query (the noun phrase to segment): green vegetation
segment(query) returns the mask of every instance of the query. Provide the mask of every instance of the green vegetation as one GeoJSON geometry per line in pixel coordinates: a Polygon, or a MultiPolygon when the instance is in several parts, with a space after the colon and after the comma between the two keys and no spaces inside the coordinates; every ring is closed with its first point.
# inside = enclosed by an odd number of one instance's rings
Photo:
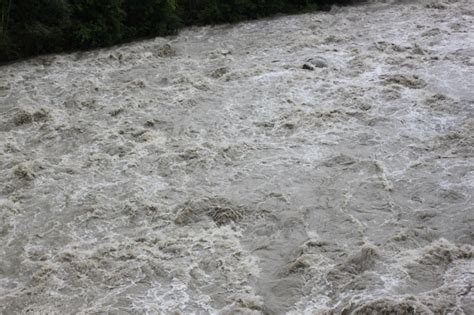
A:
{"type": "Polygon", "coordinates": [[[0,0],[0,62],[38,54],[101,47],[142,37],[174,34],[181,26],[236,22],[241,20],[257,18],[277,13],[292,13],[310,9],[323,8],[331,4],[345,4],[351,0],[0,0]]]}

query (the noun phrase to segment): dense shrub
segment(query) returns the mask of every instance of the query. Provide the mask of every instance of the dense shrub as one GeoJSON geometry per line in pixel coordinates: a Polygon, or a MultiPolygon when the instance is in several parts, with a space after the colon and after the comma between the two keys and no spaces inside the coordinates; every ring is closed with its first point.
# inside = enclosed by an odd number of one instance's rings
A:
{"type": "Polygon", "coordinates": [[[132,0],[125,0],[124,8],[126,13],[125,25],[127,30],[126,38],[131,38],[139,36],[144,36],[168,34],[176,30],[180,25],[180,21],[176,13],[176,0],[144,0],[140,1],[132,0]]]}
{"type": "Polygon", "coordinates": [[[125,14],[122,8],[123,3],[122,0],[75,0],[71,2],[72,11],[71,18],[72,23],[68,35],[71,36],[70,45],[81,48],[96,47],[104,45],[109,45],[120,41],[123,37],[123,22],[125,14]]]}
{"type": "Polygon", "coordinates": [[[2,60],[21,56],[60,50],[65,44],[65,37],[63,31],[69,24],[70,9],[69,4],[66,0],[36,0],[32,1],[22,0],[0,0],[0,57],[2,60]]]}
{"type": "Polygon", "coordinates": [[[0,62],[37,54],[105,46],[145,36],[155,36],[171,34],[184,25],[224,23],[256,18],[278,13],[289,13],[326,6],[335,3],[345,3],[351,0],[0,0],[0,62]]]}

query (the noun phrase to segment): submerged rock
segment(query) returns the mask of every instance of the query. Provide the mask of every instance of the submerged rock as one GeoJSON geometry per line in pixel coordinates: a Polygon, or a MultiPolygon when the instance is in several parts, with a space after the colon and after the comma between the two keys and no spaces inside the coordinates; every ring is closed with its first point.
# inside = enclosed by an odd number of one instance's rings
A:
{"type": "Polygon", "coordinates": [[[447,9],[449,7],[445,4],[440,2],[434,2],[430,3],[427,3],[425,7],[430,9],[434,9],[443,10],[447,9]]]}
{"type": "Polygon", "coordinates": [[[26,111],[22,110],[21,110],[14,116],[13,121],[16,126],[19,126],[31,123],[33,122],[33,118],[32,114],[26,111]]]}
{"type": "Polygon", "coordinates": [[[391,314],[410,315],[410,314],[417,315],[431,315],[432,313],[429,308],[415,300],[407,300],[398,301],[390,299],[380,299],[364,303],[353,310],[350,314],[359,315],[386,314],[387,315],[391,314]]]}
{"type": "Polygon", "coordinates": [[[313,57],[315,58],[310,58],[306,60],[306,62],[313,66],[317,68],[323,68],[328,67],[328,65],[327,60],[321,57],[313,57]]]}
{"type": "Polygon", "coordinates": [[[217,225],[224,225],[241,220],[245,211],[241,206],[236,205],[225,199],[221,198],[204,198],[206,199],[188,201],[179,208],[177,215],[174,222],[179,225],[196,223],[208,218],[212,219],[217,225]]]}
{"type": "Polygon", "coordinates": [[[217,79],[222,77],[229,72],[229,69],[226,67],[221,67],[211,72],[210,76],[213,78],[217,79]]]}
{"type": "Polygon", "coordinates": [[[413,89],[419,89],[425,86],[426,82],[418,76],[416,75],[405,75],[397,74],[395,75],[382,75],[380,78],[384,80],[386,83],[391,84],[396,84],[404,86],[413,89]]]}
{"type": "Polygon", "coordinates": [[[157,50],[156,55],[160,57],[171,57],[176,55],[176,51],[171,45],[167,44],[165,44],[157,50]]]}
{"type": "Polygon", "coordinates": [[[15,168],[13,172],[16,177],[23,180],[27,180],[29,181],[33,180],[36,176],[31,168],[31,167],[21,164],[15,168]]]}

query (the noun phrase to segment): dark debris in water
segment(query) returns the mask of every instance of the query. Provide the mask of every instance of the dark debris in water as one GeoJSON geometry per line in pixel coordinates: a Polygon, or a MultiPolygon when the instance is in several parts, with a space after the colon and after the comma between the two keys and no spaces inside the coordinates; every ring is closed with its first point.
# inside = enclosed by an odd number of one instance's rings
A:
{"type": "Polygon", "coordinates": [[[241,206],[237,205],[226,199],[222,198],[206,198],[198,200],[192,200],[188,201],[178,208],[177,215],[175,219],[175,224],[183,225],[197,223],[209,219],[213,221],[219,226],[228,224],[239,221],[244,217],[245,209],[241,206]]]}

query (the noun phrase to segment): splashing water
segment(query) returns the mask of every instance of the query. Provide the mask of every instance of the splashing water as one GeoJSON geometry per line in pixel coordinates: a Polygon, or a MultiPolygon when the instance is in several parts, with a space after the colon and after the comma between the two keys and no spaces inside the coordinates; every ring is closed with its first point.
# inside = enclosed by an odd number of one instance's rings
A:
{"type": "Polygon", "coordinates": [[[421,1],[403,4],[378,2],[317,13],[241,23],[237,25],[186,29],[176,38],[162,38],[84,53],[45,56],[0,67],[0,309],[2,313],[161,313],[328,314],[341,313],[368,314],[395,311],[411,314],[474,314],[473,213],[474,6],[468,0],[440,3],[421,1]]]}

